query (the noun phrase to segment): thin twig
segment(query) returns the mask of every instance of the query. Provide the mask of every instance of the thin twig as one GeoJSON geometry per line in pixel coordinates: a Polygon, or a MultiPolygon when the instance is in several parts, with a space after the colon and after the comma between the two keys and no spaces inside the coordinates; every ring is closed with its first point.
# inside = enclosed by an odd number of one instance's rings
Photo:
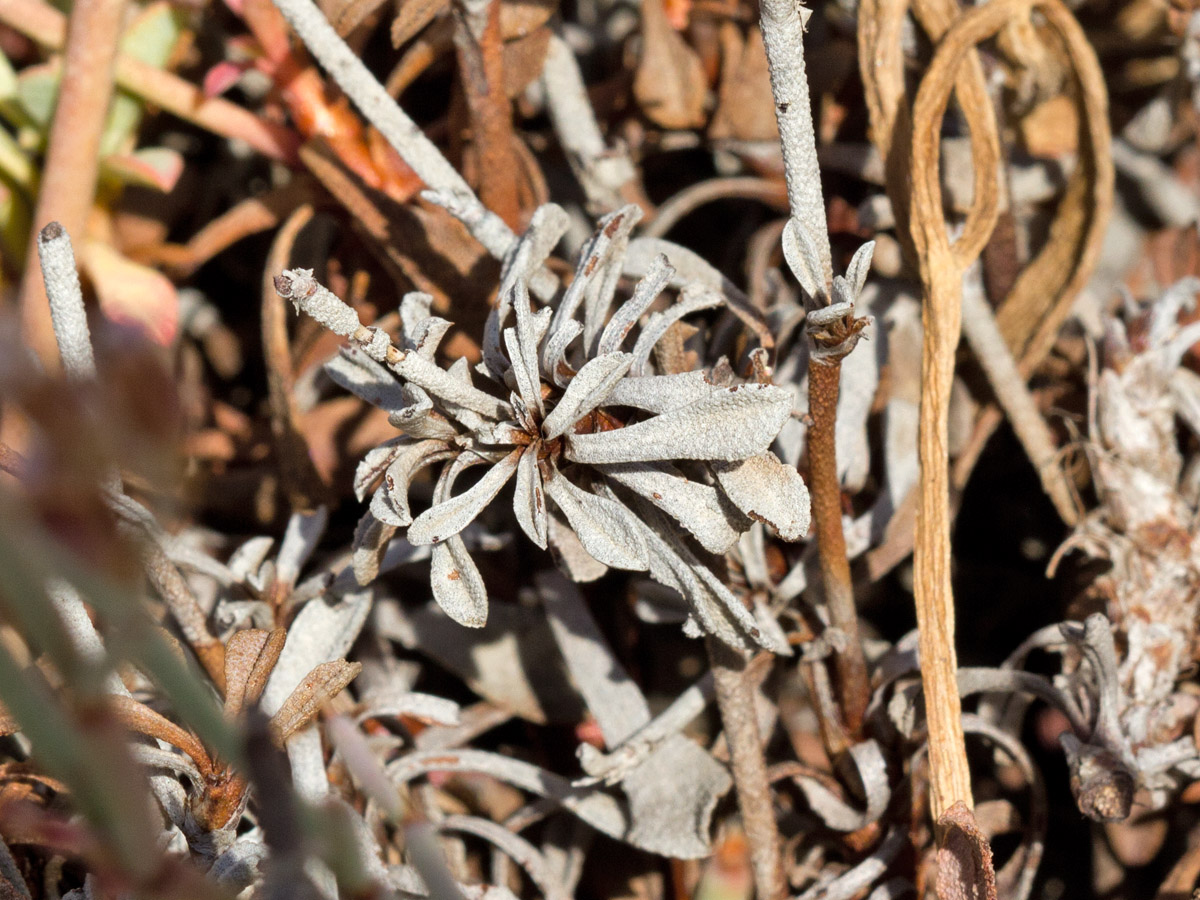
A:
{"type": "Polygon", "coordinates": [[[723,726],[731,757],[732,769],[742,821],[751,849],[751,862],[758,900],[781,900],[788,892],[781,851],[780,840],[755,708],[755,692],[748,677],[745,657],[719,640],[709,637],[706,641],[723,726]]]}
{"type": "Polygon", "coordinates": [[[449,197],[459,211],[473,236],[496,258],[503,258],[514,238],[513,232],[499,217],[485,208],[462,177],[420,129],[392,99],[385,89],[340,37],[312,0],[275,0],[276,5],[310,51],[363,114],[379,131],[431,190],[449,197]]]}
{"type": "MultiPolygon", "coordinates": [[[[128,0],[77,0],[69,17],[64,62],[33,221],[35,230],[53,219],[61,223],[60,228],[83,238],[95,195],[100,163],[100,144],[114,87],[114,66],[128,0]]],[[[37,262],[35,243],[31,239],[21,291],[21,312],[24,337],[42,362],[52,366],[58,354],[46,294],[37,262]]]]}

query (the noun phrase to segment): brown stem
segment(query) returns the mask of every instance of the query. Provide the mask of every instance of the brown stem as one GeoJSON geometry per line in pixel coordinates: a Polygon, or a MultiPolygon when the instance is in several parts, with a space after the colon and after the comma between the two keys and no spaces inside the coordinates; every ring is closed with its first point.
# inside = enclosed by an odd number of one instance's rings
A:
{"type": "MultiPolygon", "coordinates": [[[[870,695],[869,679],[862,649],[842,521],[841,489],[837,471],[835,436],[841,357],[814,355],[809,364],[809,407],[812,420],[808,435],[810,466],[809,483],[822,578],[831,624],[848,637],[845,647],[834,654],[836,686],[846,730],[851,738],[859,732],[870,695]]],[[[835,753],[844,750],[845,746],[828,748],[835,753]]]]}
{"type": "Polygon", "coordinates": [[[478,167],[479,196],[483,204],[497,214],[511,227],[520,228],[519,166],[515,153],[511,109],[504,87],[503,46],[500,33],[499,0],[463,0],[455,5],[456,26],[454,42],[457,49],[462,83],[471,121],[471,139],[478,167]]]}
{"type": "Polygon", "coordinates": [[[716,696],[729,749],[742,823],[751,848],[751,862],[755,883],[757,900],[783,900],[787,892],[780,842],[755,708],[755,692],[745,657],[716,638],[707,637],[706,644],[714,677],[716,696]]]}
{"type": "MultiPolygon", "coordinates": [[[[68,21],[64,63],[33,222],[34,235],[50,221],[57,221],[80,242],[85,237],[88,218],[95,195],[100,159],[100,143],[114,86],[114,64],[128,0],[77,0],[68,21]]],[[[36,240],[30,239],[21,294],[21,315],[25,338],[43,362],[54,366],[58,357],[48,302],[37,259],[36,240]]]]}

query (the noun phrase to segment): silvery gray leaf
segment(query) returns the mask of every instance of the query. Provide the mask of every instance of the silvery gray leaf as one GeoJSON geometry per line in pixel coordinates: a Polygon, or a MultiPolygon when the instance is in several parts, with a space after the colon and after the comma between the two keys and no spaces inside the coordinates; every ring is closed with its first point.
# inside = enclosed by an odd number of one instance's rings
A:
{"type": "Polygon", "coordinates": [[[676,459],[737,460],[765,452],[791,413],[791,397],[789,391],[770,385],[746,384],[715,392],[710,396],[651,419],[611,431],[566,437],[566,457],[574,462],[600,464],[676,459]]]}
{"type": "Polygon", "coordinates": [[[629,332],[670,281],[675,269],[668,261],[666,255],[659,254],[655,258],[646,274],[637,285],[631,298],[623,303],[610,319],[601,334],[595,352],[601,355],[611,353],[619,349],[629,332]]]}
{"type": "MultiPolygon", "coordinates": [[[[431,316],[433,297],[427,293],[416,291],[405,292],[400,303],[399,308],[402,330],[405,336],[410,339],[416,334],[422,322],[431,316]]],[[[405,349],[415,348],[415,344],[410,343],[406,345],[405,349]]]]}
{"type": "Polygon", "coordinates": [[[458,429],[442,415],[434,410],[432,400],[424,390],[407,384],[403,390],[406,403],[404,407],[391,413],[388,418],[389,423],[410,438],[417,440],[437,440],[446,441],[453,440],[458,434],[458,429]]]}
{"type": "Polygon", "coordinates": [[[392,528],[404,527],[411,524],[411,515],[406,511],[402,511],[396,507],[392,496],[387,490],[385,485],[381,485],[372,495],[368,509],[369,515],[392,528]]]}
{"type": "MultiPolygon", "coordinates": [[[[516,470],[522,449],[517,448],[491,467],[479,481],[464,493],[442,500],[416,518],[408,529],[406,537],[414,545],[435,544],[463,530],[501,490],[516,470]]],[[[449,486],[443,492],[439,483],[439,494],[449,494],[449,486]]],[[[465,463],[484,462],[480,459],[465,463]]]]}
{"type": "MultiPolygon", "coordinates": [[[[453,407],[473,412],[480,416],[497,420],[509,417],[512,413],[508,404],[476,388],[465,385],[432,362],[410,351],[390,367],[396,374],[422,388],[434,397],[453,407]]],[[[462,420],[469,428],[478,423],[478,419],[473,423],[462,420]]]]}
{"type": "Polygon", "coordinates": [[[548,513],[548,546],[554,556],[556,563],[574,582],[581,583],[595,581],[608,572],[609,567],[598,561],[586,551],[575,532],[556,514],[548,513]]]}
{"type": "Polygon", "coordinates": [[[561,323],[573,317],[588,293],[594,294],[596,279],[603,276],[606,270],[611,268],[610,261],[614,252],[623,249],[633,228],[641,218],[642,210],[634,205],[628,205],[598,220],[596,231],[581,252],[574,279],[567,289],[556,311],[552,328],[556,331],[561,323]]]}
{"type": "Polygon", "coordinates": [[[692,284],[683,289],[677,301],[665,311],[653,314],[642,328],[633,350],[634,360],[634,374],[641,376],[648,374],[649,359],[654,347],[662,338],[670,327],[685,316],[701,310],[719,307],[724,303],[724,297],[709,288],[692,284]]]}
{"type": "Polygon", "coordinates": [[[690,532],[707,551],[718,554],[726,552],[738,538],[738,532],[731,524],[724,510],[716,488],[687,478],[676,468],[666,463],[625,463],[598,467],[605,477],[643,497],[665,512],[690,532]]]}
{"type": "Polygon", "coordinates": [[[372,359],[357,346],[342,347],[338,354],[325,363],[324,370],[334,383],[374,406],[389,412],[400,411],[407,403],[401,385],[386,367],[372,359]]]}
{"type": "Polygon", "coordinates": [[[570,894],[554,876],[540,852],[524,838],[499,823],[478,816],[450,815],[437,824],[439,832],[456,831],[471,834],[490,842],[516,862],[529,877],[531,881],[546,900],[569,900],[570,894]]]}
{"type": "Polygon", "coordinates": [[[461,538],[456,534],[433,546],[430,578],[434,599],[450,618],[466,627],[479,628],[486,624],[488,612],[486,587],[461,538]]]}
{"type": "Polygon", "coordinates": [[[789,267],[808,296],[814,300],[825,296],[824,267],[819,249],[805,228],[795,218],[790,218],[785,225],[782,237],[782,248],[789,267]]]}
{"type": "Polygon", "coordinates": [[[521,343],[516,329],[512,327],[505,329],[503,336],[505,346],[512,361],[511,372],[515,381],[517,393],[528,411],[540,413],[542,406],[540,382],[537,376],[536,363],[528,363],[522,354],[521,343]]]}
{"type": "Polygon", "coordinates": [[[413,347],[413,351],[423,357],[432,361],[442,340],[454,323],[436,316],[427,316],[411,331],[407,332],[413,347]]]}
{"type": "Polygon", "coordinates": [[[399,526],[382,521],[371,512],[359,519],[352,546],[351,567],[357,584],[361,586],[368,585],[378,577],[382,561],[388,545],[394,536],[399,526]]]}
{"type": "Polygon", "coordinates": [[[324,534],[328,516],[326,507],[320,506],[311,513],[294,513],[289,519],[276,559],[276,576],[279,581],[291,586],[295,585],[301,569],[308,560],[324,534]]]}
{"type": "Polygon", "coordinates": [[[442,750],[427,752],[416,752],[403,756],[387,765],[387,773],[397,785],[403,785],[430,771],[473,772],[488,775],[533,794],[552,800],[567,809],[601,833],[619,840],[624,839],[628,828],[627,815],[614,798],[603,792],[592,790],[580,791],[564,778],[530,764],[497,754],[474,750],[460,750],[449,756],[442,750]]]}
{"type": "Polygon", "coordinates": [[[797,777],[797,782],[811,808],[819,815],[828,827],[841,832],[854,832],[879,820],[891,799],[891,790],[887,772],[886,761],[878,745],[873,739],[851,746],[849,756],[854,763],[867,798],[866,808],[861,812],[848,805],[816,779],[802,775],[797,777]]]}
{"type": "Polygon", "coordinates": [[[389,523],[403,526],[413,523],[408,501],[408,495],[414,476],[423,468],[449,458],[454,454],[449,445],[442,440],[424,440],[410,445],[403,449],[390,464],[385,474],[381,490],[385,491],[391,503],[391,507],[399,517],[401,521],[389,523]]]}
{"type": "Polygon", "coordinates": [[[631,513],[618,502],[597,496],[576,486],[564,476],[557,474],[545,483],[546,494],[561,510],[586,551],[599,562],[615,568],[631,570],[645,570],[648,565],[644,543],[631,513]]]}
{"type": "Polygon", "coordinates": [[[381,477],[397,453],[411,442],[405,437],[399,437],[388,441],[368,451],[356,468],[353,483],[353,489],[356,497],[361,503],[365,498],[367,490],[381,477]]]}
{"type": "Polygon", "coordinates": [[[257,573],[267,558],[274,543],[274,539],[267,536],[259,536],[246,541],[235,550],[228,561],[228,567],[235,578],[240,582],[246,582],[257,573]]]}
{"type": "Polygon", "coordinates": [[[535,210],[526,231],[514,244],[504,262],[501,277],[501,294],[509,291],[517,281],[527,282],[543,265],[570,225],[570,217],[558,204],[547,203],[535,210]]]}
{"type": "Polygon", "coordinates": [[[552,309],[544,308],[534,314],[530,309],[530,296],[523,282],[519,282],[514,286],[512,303],[516,316],[516,328],[517,352],[509,345],[508,328],[505,333],[505,340],[514,369],[523,367],[525,377],[517,373],[518,385],[527,383],[532,386],[532,395],[528,397],[522,389],[522,397],[528,407],[539,415],[543,412],[539,366],[541,342],[550,323],[552,309]]]}
{"type": "Polygon", "coordinates": [[[260,877],[260,869],[268,856],[267,848],[260,838],[246,836],[239,836],[229,848],[217,858],[209,870],[208,875],[215,880],[219,887],[233,894],[238,893],[252,884],[260,877]]]}
{"type": "Polygon", "coordinates": [[[559,437],[581,419],[606,400],[614,385],[622,379],[631,367],[633,359],[629,353],[612,352],[590,359],[572,378],[556,407],[544,420],[542,426],[542,439],[549,441],[559,437]]]}
{"type": "Polygon", "coordinates": [[[314,667],[346,656],[358,635],[370,611],[372,596],[368,590],[347,594],[332,603],[320,598],[310,601],[301,608],[288,630],[286,642],[261,698],[261,708],[269,715],[274,713],[314,667]]]}
{"type": "Polygon", "coordinates": [[[383,696],[376,697],[370,694],[365,695],[361,698],[365,709],[359,719],[382,716],[411,716],[424,722],[450,726],[459,725],[461,714],[460,705],[451,700],[426,693],[409,691],[395,696],[388,692],[383,696]]]}
{"type": "Polygon", "coordinates": [[[707,397],[717,389],[708,379],[706,371],[691,371],[677,374],[647,375],[623,379],[614,386],[608,401],[611,405],[632,407],[656,414],[670,411],[707,397]]]}
{"type": "Polygon", "coordinates": [[[875,241],[868,241],[862,245],[854,255],[846,270],[845,277],[851,291],[849,299],[853,302],[861,295],[869,273],[875,245],[875,241]]]}
{"type": "Polygon", "coordinates": [[[514,486],[514,510],[518,523],[527,536],[540,548],[545,549],[547,545],[548,531],[548,520],[543,487],[537,459],[537,446],[526,448],[519,459],[514,486]]]}
{"type": "Polygon", "coordinates": [[[798,541],[807,534],[810,522],[810,499],[808,490],[797,470],[781,463],[770,451],[735,463],[714,463],[712,467],[721,488],[737,508],[750,518],[767,524],[785,541],[798,541]]]}
{"type": "Polygon", "coordinates": [[[542,356],[543,370],[547,372],[558,387],[566,387],[575,371],[566,361],[566,354],[569,346],[582,332],[582,326],[576,319],[569,319],[552,331],[544,347],[542,356]]]}

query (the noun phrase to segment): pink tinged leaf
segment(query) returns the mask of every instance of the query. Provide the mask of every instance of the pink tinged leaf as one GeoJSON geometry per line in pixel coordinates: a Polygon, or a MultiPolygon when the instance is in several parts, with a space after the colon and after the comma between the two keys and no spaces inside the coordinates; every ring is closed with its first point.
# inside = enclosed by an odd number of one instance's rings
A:
{"type": "Polygon", "coordinates": [[[455,535],[432,548],[431,585],[435,601],[452,620],[466,627],[482,628],[487,622],[488,605],[486,587],[461,538],[455,535]]]}
{"type": "Polygon", "coordinates": [[[566,457],[573,462],[599,464],[685,459],[736,461],[765,452],[791,414],[792,398],[787,390],[770,385],[746,384],[716,391],[708,397],[645,421],[612,431],[566,436],[566,457]]]}
{"type": "Polygon", "coordinates": [[[184,159],[178,151],[162,147],[141,148],[129,154],[115,154],[104,157],[102,165],[106,173],[115,177],[123,183],[146,187],[165,193],[172,191],[183,171],[184,159]]]}
{"type": "Polygon", "coordinates": [[[937,854],[936,892],[940,900],[996,900],[997,893],[991,848],[970,810],[962,801],[958,801],[938,818],[938,825],[943,835],[937,854]]]}
{"type": "Polygon", "coordinates": [[[515,472],[524,448],[518,448],[493,465],[480,481],[463,493],[438,503],[429,510],[417,517],[408,530],[407,535],[409,542],[415,545],[436,544],[462,531],[496,496],[515,472]]]}
{"type": "Polygon", "coordinates": [[[548,441],[560,436],[586,415],[606,400],[614,385],[625,376],[632,364],[633,357],[626,353],[608,353],[588,361],[571,380],[557,406],[544,420],[542,428],[543,438],[548,441]]]}
{"type": "Polygon", "coordinates": [[[251,66],[250,62],[243,62],[221,61],[210,68],[203,77],[202,88],[205,97],[209,99],[219,97],[234,86],[251,66]]]}
{"type": "Polygon", "coordinates": [[[548,520],[542,478],[538,468],[537,449],[539,445],[535,443],[523,452],[518,463],[514,488],[514,511],[519,525],[529,538],[539,547],[543,549],[547,547],[548,520]]]}
{"type": "Polygon", "coordinates": [[[315,719],[322,707],[347,686],[363,668],[360,662],[351,663],[342,659],[324,663],[315,667],[291,693],[272,717],[270,724],[272,739],[282,747],[292,735],[315,719]]]}
{"type": "Polygon", "coordinates": [[[546,482],[546,493],[563,513],[586,551],[599,562],[615,568],[638,571],[645,571],[649,566],[645,544],[631,512],[615,500],[600,497],[580,489],[563,476],[557,475],[546,482]]]}
{"type": "Polygon", "coordinates": [[[784,541],[797,541],[807,534],[810,522],[810,498],[808,490],[797,470],[780,462],[773,453],[767,452],[736,463],[715,463],[713,469],[721,488],[727,496],[740,511],[750,518],[768,524],[784,541]]]}
{"type": "Polygon", "coordinates": [[[83,261],[98,295],[103,312],[112,321],[135,328],[160,345],[169,347],[177,335],[179,311],[176,290],[171,281],[157,271],[129,260],[103,242],[87,241],[84,245],[83,261]]]}
{"type": "Polygon", "coordinates": [[[598,467],[605,477],[635,492],[665,512],[688,530],[707,551],[718,554],[726,552],[739,537],[739,532],[730,522],[722,506],[718,491],[713,487],[687,478],[673,466],[663,463],[630,463],[598,467]]]}
{"type": "Polygon", "coordinates": [[[637,285],[631,298],[620,306],[605,327],[600,337],[597,352],[601,354],[611,353],[619,348],[632,328],[670,281],[675,271],[664,254],[659,254],[652,262],[649,270],[637,285]]]}

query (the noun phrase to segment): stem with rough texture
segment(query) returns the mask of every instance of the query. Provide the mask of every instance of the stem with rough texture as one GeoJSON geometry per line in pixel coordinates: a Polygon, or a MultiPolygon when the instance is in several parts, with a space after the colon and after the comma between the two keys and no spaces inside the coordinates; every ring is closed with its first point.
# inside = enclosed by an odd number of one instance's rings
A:
{"type": "Polygon", "coordinates": [[[755,709],[755,692],[747,672],[747,661],[742,653],[709,636],[706,643],[712,669],[718,705],[731,758],[731,765],[742,822],[751,850],[751,865],[755,882],[757,900],[781,900],[787,895],[787,884],[782,859],[780,841],[755,709]]]}
{"type": "Polygon", "coordinates": [[[844,648],[835,652],[836,689],[846,731],[853,737],[860,729],[870,695],[870,684],[861,642],[842,519],[841,489],[837,471],[835,434],[841,363],[841,357],[811,358],[809,365],[809,410],[813,421],[808,433],[808,449],[810,461],[809,482],[823,587],[832,626],[842,631],[848,639],[844,648]]]}
{"type": "MultiPolygon", "coordinates": [[[[33,222],[35,234],[48,222],[56,219],[65,231],[83,239],[95,194],[100,162],[100,143],[114,87],[114,68],[127,0],[76,0],[68,21],[64,63],[33,222]]],[[[36,239],[30,241],[20,299],[24,337],[40,359],[51,366],[58,357],[47,297],[38,263],[36,239]]]]}

